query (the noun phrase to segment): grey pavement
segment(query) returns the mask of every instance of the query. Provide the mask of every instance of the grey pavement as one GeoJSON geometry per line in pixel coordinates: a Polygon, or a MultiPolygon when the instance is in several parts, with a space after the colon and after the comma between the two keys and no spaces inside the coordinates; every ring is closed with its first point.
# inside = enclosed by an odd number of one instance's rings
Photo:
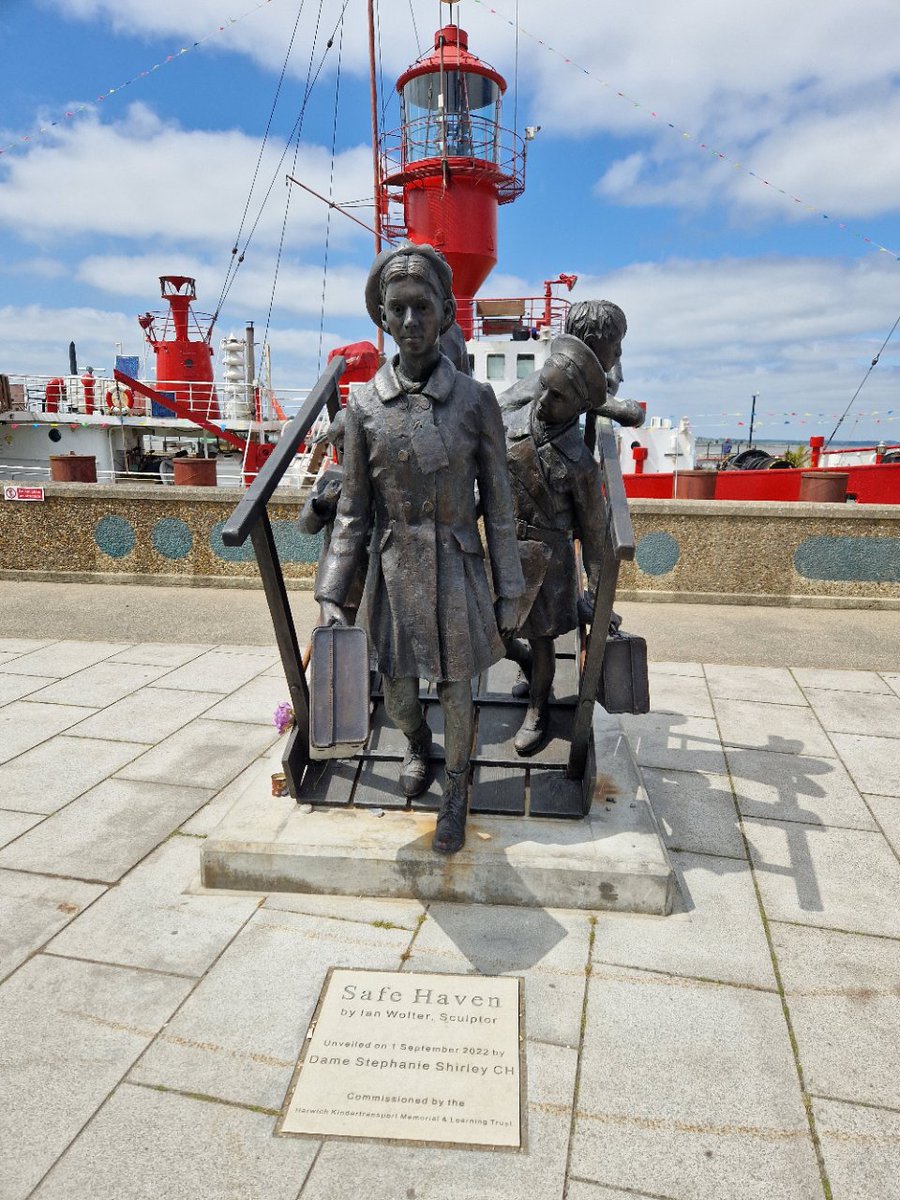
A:
{"type": "MultiPolygon", "coordinates": [[[[625,601],[615,604],[629,630],[646,636],[654,661],[768,667],[886,672],[892,675],[891,690],[900,695],[900,611],[891,610],[666,603],[625,601]]],[[[11,638],[39,650],[43,638],[109,642],[113,630],[125,642],[158,643],[136,652],[132,645],[115,659],[152,665],[170,660],[159,657],[171,643],[203,643],[200,650],[223,644],[246,646],[272,644],[271,626],[262,591],[257,588],[64,583],[0,579],[0,638],[11,638]]],[[[305,640],[316,621],[317,606],[308,587],[288,586],[299,636],[305,640]]],[[[174,650],[189,655],[193,647],[185,645],[174,650]]]]}
{"type": "MultiPolygon", "coordinates": [[[[622,605],[629,627],[647,632],[651,648],[653,713],[622,720],[677,874],[679,895],[671,917],[290,894],[215,893],[199,887],[199,850],[275,738],[270,711],[285,695],[268,629],[249,615],[262,596],[239,590],[93,587],[102,597],[130,593],[130,620],[64,622],[69,600],[41,601],[41,590],[64,585],[4,584],[0,654],[0,1200],[357,1200],[900,1200],[900,652],[900,613],[763,610],[781,631],[765,643],[754,611],[727,610],[719,634],[703,637],[700,606],[622,605]],[[332,966],[524,977],[527,1139],[523,1152],[273,1135],[326,972],[332,966]],[[880,644],[812,645],[860,617],[880,644]],[[691,651],[682,658],[643,624],[670,617],[691,651]],[[213,633],[216,606],[238,608],[233,638],[213,633]],[[733,666],[733,646],[747,647],[745,664],[733,666]],[[794,652],[775,655],[789,634],[794,652]]],[[[314,617],[308,594],[295,593],[301,637],[314,617]]]]}

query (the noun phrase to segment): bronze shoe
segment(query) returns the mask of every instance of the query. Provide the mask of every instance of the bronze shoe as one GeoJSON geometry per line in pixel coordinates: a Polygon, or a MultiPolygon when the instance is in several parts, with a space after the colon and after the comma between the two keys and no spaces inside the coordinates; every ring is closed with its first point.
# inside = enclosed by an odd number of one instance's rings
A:
{"type": "Polygon", "coordinates": [[[424,719],[418,730],[408,738],[408,746],[403,762],[400,774],[400,784],[402,793],[408,798],[415,798],[425,791],[430,781],[430,756],[432,749],[432,733],[424,719]]]}
{"type": "Polygon", "coordinates": [[[529,756],[538,752],[546,742],[549,734],[549,707],[545,704],[539,707],[529,707],[526,711],[522,724],[514,739],[514,747],[517,753],[522,756],[529,756]]]}
{"type": "Polygon", "coordinates": [[[444,794],[438,816],[432,847],[435,852],[446,855],[458,852],[464,846],[468,796],[468,768],[456,772],[447,770],[444,794]]]}

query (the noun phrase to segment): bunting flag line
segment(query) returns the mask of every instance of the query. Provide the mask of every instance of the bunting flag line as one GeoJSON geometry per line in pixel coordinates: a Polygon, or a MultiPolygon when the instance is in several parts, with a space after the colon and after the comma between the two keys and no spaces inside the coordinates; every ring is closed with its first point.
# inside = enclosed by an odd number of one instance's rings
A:
{"type": "Polygon", "coordinates": [[[731,156],[712,147],[700,140],[698,136],[665,119],[663,115],[615,87],[613,83],[600,77],[541,38],[527,30],[505,14],[492,7],[484,0],[474,0],[482,7],[517,31],[559,58],[567,65],[578,71],[602,87],[612,90],[618,97],[667,127],[687,141],[694,142],[699,150],[749,176],[762,185],[778,193],[802,207],[808,212],[828,221],[831,225],[864,242],[872,249],[900,261],[900,254],[869,237],[849,227],[846,223],[833,218],[822,210],[787,191],[763,176],[755,172],[731,156]]]}
{"type": "Polygon", "coordinates": [[[28,143],[79,115],[92,109],[94,103],[103,102],[135,83],[146,78],[246,19],[273,2],[273,0],[260,0],[255,6],[237,17],[225,17],[222,23],[209,33],[198,40],[168,55],[164,59],[115,87],[110,88],[97,96],[94,102],[80,104],[65,111],[60,119],[52,121],[0,148],[0,156],[28,143]]]}

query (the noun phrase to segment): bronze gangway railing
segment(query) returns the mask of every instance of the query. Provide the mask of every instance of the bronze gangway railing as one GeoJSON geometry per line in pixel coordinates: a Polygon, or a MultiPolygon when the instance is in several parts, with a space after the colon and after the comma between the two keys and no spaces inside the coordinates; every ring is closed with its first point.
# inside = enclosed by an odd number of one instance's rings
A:
{"type": "Polygon", "coordinates": [[[239,547],[250,537],[254,549],[296,720],[281,759],[291,797],[297,798],[304,772],[309,762],[309,692],[300,649],[267,506],[278,485],[324,408],[332,419],[340,409],[339,380],[346,364],[342,357],[335,357],[315,384],[299,412],[285,428],[276,447],[228,519],[222,531],[222,540],[226,546],[239,547]]]}
{"type": "MultiPolygon", "coordinates": [[[[596,424],[596,441],[602,480],[602,494],[597,500],[604,506],[604,552],[596,587],[593,612],[580,679],[578,702],[574,718],[567,772],[569,778],[583,780],[586,771],[592,725],[593,711],[602,672],[604,657],[621,561],[633,559],[635,551],[634,536],[613,428],[609,419],[599,419],[596,424]]],[[[594,428],[590,422],[587,435],[588,444],[593,439],[594,428]]],[[[585,813],[589,807],[591,798],[588,794],[585,798],[585,813]]]]}

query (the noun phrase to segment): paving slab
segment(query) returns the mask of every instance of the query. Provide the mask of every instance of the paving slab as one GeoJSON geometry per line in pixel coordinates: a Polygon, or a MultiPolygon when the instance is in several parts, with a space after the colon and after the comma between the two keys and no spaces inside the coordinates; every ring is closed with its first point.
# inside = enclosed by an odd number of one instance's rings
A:
{"type": "Polygon", "coordinates": [[[888,685],[896,694],[900,695],[900,673],[882,673],[882,677],[888,685]]]}
{"type": "Polygon", "coordinates": [[[20,656],[37,650],[49,645],[53,644],[53,639],[30,639],[2,637],[0,641],[0,652],[16,656],[20,656]]]}
{"type": "Polygon", "coordinates": [[[900,944],[890,939],[852,935],[772,923],[771,932],[808,1090],[821,1096],[880,1105],[900,1109],[900,976],[900,944]]]}
{"type": "Polygon", "coordinates": [[[209,719],[247,722],[272,726],[274,712],[279,703],[291,701],[285,680],[263,676],[257,676],[248,683],[244,684],[218,703],[205,714],[209,719]]]}
{"type": "Polygon", "coordinates": [[[5,810],[0,809],[0,849],[31,828],[42,819],[41,815],[25,812],[5,810]]]}
{"type": "Polygon", "coordinates": [[[99,881],[114,882],[144,857],[210,797],[210,790],[183,786],[141,783],[115,778],[103,782],[0,851],[0,867],[99,881]]]}
{"type": "Polygon", "coordinates": [[[51,677],[43,676],[0,674],[0,705],[4,705],[14,700],[19,699],[38,691],[54,681],[51,677]]]}
{"type": "Polygon", "coordinates": [[[175,977],[41,955],[34,958],[3,984],[0,1008],[0,1039],[4,1102],[0,1107],[0,1194],[7,1200],[24,1200],[97,1109],[185,996],[192,983],[175,977]]]}
{"type": "Polygon", "coordinates": [[[177,836],[169,838],[123,879],[119,886],[110,890],[80,920],[56,936],[48,949],[57,954],[195,976],[203,974],[261,903],[256,897],[235,893],[218,896],[184,894],[199,872],[199,849],[196,838],[177,836]]]}
{"type": "Polygon", "coordinates": [[[718,774],[725,773],[725,762],[715,721],[707,718],[692,717],[675,714],[659,714],[651,712],[643,715],[624,714],[621,718],[621,723],[640,766],[683,771],[697,771],[718,774]]]}
{"type": "Polygon", "coordinates": [[[195,659],[214,648],[211,644],[143,642],[128,647],[112,657],[109,661],[165,666],[169,668],[175,668],[195,659]]]}
{"type": "Polygon", "coordinates": [[[857,692],[846,694],[831,690],[809,688],[805,691],[809,702],[826,731],[842,733],[855,733],[878,736],[891,737],[900,733],[900,696],[875,694],[868,692],[857,692]]]}
{"type": "Polygon", "coordinates": [[[728,747],[726,754],[737,804],[742,816],[870,830],[876,826],[859,792],[842,763],[837,759],[728,747]]]}
{"type": "Polygon", "coordinates": [[[268,1115],[126,1084],[119,1087],[78,1141],[60,1161],[33,1195],[36,1200],[70,1200],[77,1196],[100,1200],[181,1200],[216,1200],[263,1197],[267,1200],[294,1200],[317,1151],[314,1139],[272,1139],[272,1118],[268,1115]]]}
{"type": "Polygon", "coordinates": [[[48,703],[79,704],[97,708],[104,708],[144,687],[168,672],[167,666],[101,662],[57,681],[31,696],[33,700],[48,703]]]}
{"type": "Polygon", "coordinates": [[[540,1041],[577,1048],[579,1043],[591,925],[587,914],[562,910],[528,909],[501,906],[457,905],[436,903],[431,906],[403,969],[424,972],[522,976],[525,981],[525,1036],[540,1041]]]}
{"type": "Polygon", "coordinates": [[[45,676],[59,679],[83,670],[126,649],[127,643],[113,643],[98,641],[67,641],[63,640],[46,645],[18,657],[0,667],[5,673],[45,676]]]}
{"type": "Polygon", "coordinates": [[[139,740],[152,745],[161,741],[216,705],[221,701],[221,695],[217,693],[145,687],[71,727],[68,733],[74,737],[91,737],[127,741],[139,740]]]}
{"type": "Polygon", "coordinates": [[[303,1190],[303,1200],[345,1200],[363,1191],[367,1200],[400,1200],[411,1197],[426,1200],[484,1200],[488,1197],[535,1199],[563,1196],[577,1053],[566,1048],[531,1042],[527,1043],[527,1146],[524,1152],[461,1149],[453,1150],[386,1143],[375,1146],[358,1141],[326,1140],[303,1190]]]}
{"type": "MultiPolygon", "coordinates": [[[[419,902],[414,900],[289,893],[273,893],[265,898],[265,908],[372,925],[378,927],[405,929],[412,932],[416,930],[426,912],[426,907],[419,902]]],[[[222,894],[213,889],[201,889],[206,894],[215,895],[222,894]]]]}
{"type": "Polygon", "coordinates": [[[663,833],[665,843],[670,850],[690,851],[728,857],[747,857],[728,776],[705,773],[656,769],[644,767],[643,777],[652,809],[663,833]]]}
{"type": "Polygon", "coordinates": [[[797,921],[801,924],[835,928],[855,932],[900,937],[900,864],[881,833],[782,822],[747,820],[744,825],[765,911],[771,920],[797,921]]]}
{"type": "Polygon", "coordinates": [[[227,721],[216,721],[200,718],[166,738],[120,771],[118,776],[129,780],[163,783],[183,782],[198,788],[221,789],[269,747],[279,737],[274,727],[227,721]]]}
{"type": "Polygon", "coordinates": [[[692,662],[656,661],[650,660],[649,667],[654,673],[699,678],[705,678],[703,664],[692,662]]]}
{"type": "Polygon", "coordinates": [[[821,1200],[821,1184],[780,1001],[776,994],[599,966],[590,979],[579,1096],[570,1166],[572,1175],[647,1195],[712,1200],[741,1196],[742,1200],[821,1200]]]}
{"type": "Polygon", "coordinates": [[[726,746],[758,749],[782,753],[820,757],[836,757],[836,752],[811,709],[794,705],[781,705],[752,701],[713,698],[722,742],[726,746]]]}
{"type": "Polygon", "coordinates": [[[580,1180],[574,1180],[570,1178],[568,1188],[565,1194],[567,1200],[635,1200],[636,1193],[632,1191],[625,1192],[619,1189],[610,1188],[580,1180]]]}
{"type": "Polygon", "coordinates": [[[836,1200],[900,1200],[900,1113],[880,1111],[875,1109],[814,1098],[812,1104],[827,1174],[836,1200]]]}
{"type": "Polygon", "coordinates": [[[873,671],[863,671],[793,668],[792,674],[804,690],[813,689],[833,690],[844,694],[862,692],[891,694],[891,687],[880,675],[873,671]]]}
{"type": "Polygon", "coordinates": [[[248,653],[242,648],[238,650],[215,649],[204,653],[166,674],[156,685],[170,689],[183,689],[191,691],[207,691],[228,694],[258,675],[271,665],[271,654],[248,653]]]}
{"type": "MultiPolygon", "coordinates": [[[[279,742],[273,745],[264,757],[256,759],[235,776],[228,785],[219,791],[179,828],[182,833],[197,837],[204,837],[213,832],[234,805],[236,800],[245,793],[249,786],[256,785],[261,791],[267,789],[271,792],[271,773],[281,770],[280,758],[284,743],[279,742]]],[[[294,811],[294,802],[288,798],[281,798],[283,804],[286,799],[290,802],[290,811],[294,811]]]]}
{"type": "Polygon", "coordinates": [[[682,714],[682,715],[712,718],[714,714],[710,697],[706,682],[702,677],[679,676],[666,672],[659,672],[652,663],[649,668],[649,681],[651,708],[653,712],[682,714]]]}
{"type": "Polygon", "coordinates": [[[333,966],[396,970],[412,935],[405,929],[397,930],[282,911],[259,910],[242,930],[133,1070],[132,1080],[212,1096],[242,1104],[281,1108],[302,1043],[328,969],[333,966]]]}
{"type": "Polygon", "coordinates": [[[4,978],[77,916],[105,890],[102,886],[74,880],[65,880],[0,869],[0,978],[4,978]]]}
{"type": "Polygon", "coordinates": [[[776,981],[748,862],[701,855],[671,853],[678,884],[678,893],[671,916],[664,918],[605,914],[597,924],[593,949],[594,962],[707,979],[774,990],[776,981]]]}
{"type": "Polygon", "coordinates": [[[790,671],[784,668],[751,667],[747,666],[735,667],[716,664],[705,664],[704,669],[711,695],[717,699],[730,699],[773,704],[805,705],[805,700],[790,671]]]}
{"type": "Polygon", "coordinates": [[[874,795],[867,795],[865,799],[879,826],[898,857],[900,857],[900,798],[874,795]]]}
{"type": "Polygon", "coordinates": [[[95,708],[57,704],[40,704],[25,700],[16,700],[0,708],[0,764],[5,763],[96,712],[95,708]]]}
{"type": "Polygon", "coordinates": [[[0,766],[0,807],[47,815],[55,812],[89,790],[147,750],[147,745],[131,741],[111,741],[76,736],[68,733],[52,737],[14,759],[0,766]]]}
{"type": "Polygon", "coordinates": [[[881,737],[847,734],[833,734],[831,740],[838,754],[861,792],[900,797],[900,737],[881,737]]]}

